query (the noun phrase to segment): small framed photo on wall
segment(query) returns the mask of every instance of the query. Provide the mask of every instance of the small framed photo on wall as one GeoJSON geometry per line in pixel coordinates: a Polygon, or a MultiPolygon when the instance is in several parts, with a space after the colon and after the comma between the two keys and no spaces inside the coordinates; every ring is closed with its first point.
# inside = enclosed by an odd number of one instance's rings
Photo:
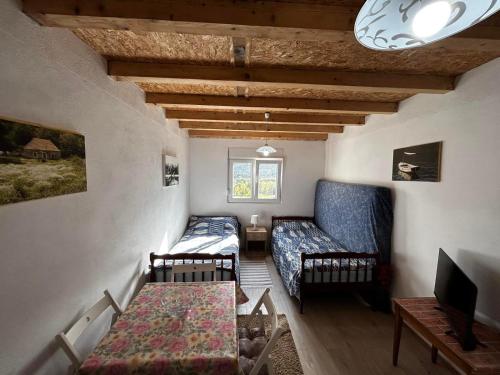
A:
{"type": "Polygon", "coordinates": [[[163,179],[163,187],[170,187],[179,185],[180,176],[179,171],[179,164],[178,159],[179,158],[167,155],[163,155],[163,167],[162,171],[163,179]]]}
{"type": "Polygon", "coordinates": [[[412,181],[439,182],[441,177],[441,164],[442,142],[430,143],[402,148],[394,150],[393,154],[392,177],[392,181],[412,181]]]}

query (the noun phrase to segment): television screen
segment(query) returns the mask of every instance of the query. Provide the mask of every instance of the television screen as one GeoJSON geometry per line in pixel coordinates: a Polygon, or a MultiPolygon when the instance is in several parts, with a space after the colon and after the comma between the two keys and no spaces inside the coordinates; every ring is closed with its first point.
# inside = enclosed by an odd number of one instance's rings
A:
{"type": "Polygon", "coordinates": [[[434,293],[443,310],[448,316],[453,333],[456,335],[461,345],[464,350],[473,350],[476,345],[476,340],[472,332],[477,295],[477,287],[441,248],[439,254],[437,270],[434,293]]]}

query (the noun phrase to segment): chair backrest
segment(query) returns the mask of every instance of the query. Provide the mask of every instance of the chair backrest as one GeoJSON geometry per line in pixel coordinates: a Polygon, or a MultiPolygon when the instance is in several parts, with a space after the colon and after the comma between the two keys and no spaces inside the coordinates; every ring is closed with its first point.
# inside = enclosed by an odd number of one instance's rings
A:
{"type": "Polygon", "coordinates": [[[254,307],[250,315],[253,317],[260,315],[261,326],[263,326],[262,312],[261,309],[262,305],[264,305],[271,320],[271,332],[273,333],[278,325],[278,316],[276,308],[270,296],[270,289],[266,287],[266,289],[254,307]]]}
{"type": "Polygon", "coordinates": [[[114,309],[117,315],[121,315],[122,311],[119,305],[109,292],[108,290],[105,290],[102,298],[88,310],[83,315],[68,331],[59,333],[56,337],[61,346],[72,362],[73,365],[77,370],[83,361],[83,359],[80,354],[76,351],[74,345],[76,341],[87,327],[110,306],[114,309]]]}
{"type": "MultiPolygon", "coordinates": [[[[179,264],[174,263],[172,266],[171,278],[171,282],[175,282],[175,274],[182,274],[191,273],[193,274],[199,272],[211,272],[212,277],[212,281],[216,281],[216,262],[203,263],[179,264]]],[[[193,279],[194,281],[194,276],[193,279]]]]}
{"type": "Polygon", "coordinates": [[[271,320],[271,332],[269,340],[255,362],[254,366],[248,375],[258,375],[261,369],[265,365],[267,365],[268,373],[272,375],[273,371],[271,362],[269,356],[278,340],[286,331],[282,328],[278,326],[278,316],[276,308],[270,296],[270,289],[267,287],[263,294],[258,301],[250,315],[250,321],[252,321],[255,316],[259,315],[260,317],[261,327],[264,328],[263,315],[261,309],[262,305],[264,305],[271,320]]]}

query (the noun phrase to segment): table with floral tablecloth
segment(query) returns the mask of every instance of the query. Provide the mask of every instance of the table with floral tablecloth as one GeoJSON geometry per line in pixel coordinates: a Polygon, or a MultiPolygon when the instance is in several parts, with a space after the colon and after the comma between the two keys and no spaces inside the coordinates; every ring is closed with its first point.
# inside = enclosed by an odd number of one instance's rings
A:
{"type": "Polygon", "coordinates": [[[236,318],[235,282],[209,282],[205,283],[147,283],[91,354],[84,362],[79,370],[80,374],[214,374],[221,375],[238,373],[238,352],[236,318]]]}

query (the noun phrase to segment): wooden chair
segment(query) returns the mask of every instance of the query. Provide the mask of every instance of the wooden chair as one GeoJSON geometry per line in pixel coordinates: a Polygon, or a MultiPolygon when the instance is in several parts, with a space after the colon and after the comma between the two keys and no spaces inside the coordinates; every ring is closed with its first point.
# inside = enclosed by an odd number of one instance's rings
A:
{"type": "Polygon", "coordinates": [[[74,345],[76,341],[87,327],[101,315],[110,305],[114,310],[117,316],[121,315],[123,312],[117,302],[111,295],[108,290],[104,290],[104,297],[99,300],[99,301],[83,314],[83,315],[68,331],[59,333],[56,338],[64,351],[72,362],[73,371],[76,372],[81,365],[84,359],[82,357],[77,351],[74,345]]]}
{"type": "MultiPolygon", "coordinates": [[[[288,331],[278,326],[278,315],[274,304],[269,294],[271,289],[267,288],[264,292],[253,309],[249,317],[249,321],[253,321],[257,318],[260,324],[260,328],[264,331],[264,322],[263,318],[264,314],[261,310],[262,305],[264,305],[271,320],[271,331],[270,336],[265,346],[255,362],[255,364],[248,375],[257,375],[265,364],[269,375],[273,375],[272,362],[271,364],[270,354],[280,337],[288,331]]],[[[240,368],[240,373],[244,375],[244,373],[240,368]]]]}
{"type": "Polygon", "coordinates": [[[212,281],[216,281],[216,262],[205,263],[177,264],[176,265],[175,260],[172,266],[171,278],[171,282],[175,282],[175,274],[184,274],[191,273],[193,276],[194,281],[194,274],[198,272],[211,272],[212,277],[212,281]]]}

